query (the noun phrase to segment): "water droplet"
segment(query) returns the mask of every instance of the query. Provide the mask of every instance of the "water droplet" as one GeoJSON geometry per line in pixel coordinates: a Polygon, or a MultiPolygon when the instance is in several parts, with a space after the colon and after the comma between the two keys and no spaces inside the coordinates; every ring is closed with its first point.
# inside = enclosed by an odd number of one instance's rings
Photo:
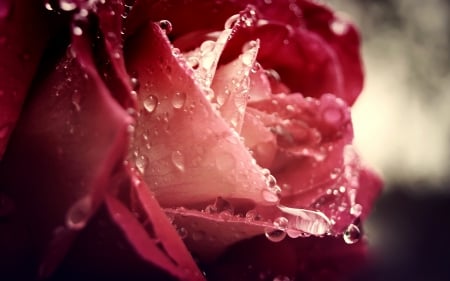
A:
{"type": "Polygon", "coordinates": [[[80,36],[84,33],[83,32],[82,28],[78,26],[74,26],[72,30],[72,31],[75,36],[80,36]]]}
{"type": "Polygon", "coordinates": [[[339,188],[339,192],[342,193],[344,193],[346,191],[346,187],[344,186],[340,186],[339,188]]]}
{"type": "Polygon", "coordinates": [[[77,90],[76,89],[72,95],[72,103],[74,106],[77,112],[78,110],[78,113],[81,109],[80,105],[81,99],[81,95],[79,91],[77,90]]]}
{"type": "Polygon", "coordinates": [[[66,224],[68,228],[75,230],[79,230],[83,228],[86,224],[89,218],[91,212],[92,206],[92,198],[87,196],[83,198],[74,203],[67,213],[66,218],[66,224]]]}
{"type": "Polygon", "coordinates": [[[59,3],[60,8],[65,11],[71,11],[77,8],[77,4],[75,3],[71,0],[60,0],[59,3]]]}
{"type": "Polygon", "coordinates": [[[204,55],[206,53],[212,52],[214,48],[215,44],[215,42],[211,40],[207,40],[203,42],[200,47],[201,54],[204,55]]]}
{"type": "Polygon", "coordinates": [[[131,77],[130,80],[131,85],[133,89],[134,90],[138,90],[140,86],[139,80],[135,77],[131,77]]]}
{"type": "Polygon", "coordinates": [[[248,220],[253,221],[257,221],[261,220],[261,216],[259,214],[256,210],[250,210],[246,212],[245,217],[248,220]]]}
{"type": "Polygon", "coordinates": [[[184,159],[183,155],[180,151],[176,150],[177,151],[172,152],[171,156],[172,162],[174,165],[179,171],[184,172],[185,168],[184,159]]]}
{"type": "Polygon", "coordinates": [[[49,2],[52,0],[45,0],[44,6],[48,11],[52,11],[54,10],[52,4],[49,2]]]}
{"type": "Polygon", "coordinates": [[[345,243],[349,244],[353,244],[359,241],[361,237],[361,232],[359,228],[355,225],[354,224],[350,224],[345,231],[343,235],[343,240],[344,238],[345,243]]]}
{"type": "Polygon", "coordinates": [[[194,56],[191,56],[187,58],[187,63],[192,69],[196,70],[198,68],[199,64],[199,60],[198,58],[194,56]]]}
{"type": "Polygon", "coordinates": [[[336,19],[330,23],[330,29],[337,35],[343,35],[346,33],[347,33],[349,27],[347,23],[339,19],[336,19]]]}
{"type": "Polygon", "coordinates": [[[359,217],[361,215],[363,207],[359,204],[357,203],[353,205],[350,210],[350,214],[351,214],[356,217],[359,217]]]}
{"type": "Polygon", "coordinates": [[[166,20],[161,20],[160,22],[159,20],[159,25],[162,30],[167,34],[169,34],[172,30],[173,26],[172,28],[172,23],[170,21],[166,20]]]}
{"type": "Polygon", "coordinates": [[[157,107],[158,101],[157,97],[153,95],[149,95],[148,97],[144,99],[143,103],[145,110],[149,113],[153,113],[157,107]]]}
{"type": "Polygon", "coordinates": [[[273,242],[280,242],[286,237],[286,233],[284,231],[277,229],[270,228],[266,228],[265,233],[266,238],[273,242]]]}
{"type": "Polygon", "coordinates": [[[175,109],[179,109],[183,107],[186,101],[186,94],[183,92],[176,92],[173,97],[172,100],[172,105],[175,109]]]}
{"type": "Polygon", "coordinates": [[[286,229],[288,226],[289,221],[288,220],[286,217],[279,217],[275,219],[273,223],[274,227],[281,230],[286,230],[286,229]]]}
{"type": "Polygon", "coordinates": [[[237,22],[239,20],[240,16],[239,14],[235,14],[231,16],[225,21],[224,28],[227,29],[232,29],[237,22]]]}
{"type": "Polygon", "coordinates": [[[148,158],[144,155],[142,155],[137,158],[135,163],[136,167],[141,174],[144,174],[146,169],[147,168],[149,163],[148,158]]]}
{"type": "Polygon", "coordinates": [[[315,235],[323,235],[327,233],[331,227],[331,223],[329,219],[326,215],[319,211],[315,211],[304,209],[295,208],[287,207],[282,205],[278,205],[278,208],[283,212],[292,215],[296,217],[295,228],[304,232],[315,235]]]}
{"type": "Polygon", "coordinates": [[[275,204],[276,203],[280,200],[279,199],[278,195],[270,190],[266,189],[263,189],[262,192],[262,196],[263,198],[266,202],[275,204]]]}
{"type": "Polygon", "coordinates": [[[334,168],[330,173],[330,179],[334,180],[335,179],[339,176],[340,170],[339,168],[334,168]]]}
{"type": "Polygon", "coordinates": [[[266,178],[266,182],[267,186],[269,189],[273,189],[277,184],[276,178],[273,175],[269,174],[266,178]]]}
{"type": "Polygon", "coordinates": [[[180,239],[185,239],[188,235],[188,231],[183,227],[179,227],[178,229],[177,227],[177,231],[179,235],[182,238],[180,239]]]}

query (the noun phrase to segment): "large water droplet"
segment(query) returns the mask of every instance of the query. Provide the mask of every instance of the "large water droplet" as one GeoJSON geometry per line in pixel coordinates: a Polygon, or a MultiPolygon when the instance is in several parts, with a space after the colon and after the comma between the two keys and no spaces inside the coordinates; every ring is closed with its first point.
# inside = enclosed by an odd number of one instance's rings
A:
{"type": "Polygon", "coordinates": [[[183,92],[176,92],[173,97],[172,100],[172,105],[175,109],[179,109],[183,107],[186,101],[186,94],[183,92]]]}
{"type": "Polygon", "coordinates": [[[161,20],[160,22],[159,20],[159,25],[162,30],[167,34],[169,34],[172,30],[173,26],[172,28],[172,23],[170,21],[166,20],[161,20]]]}
{"type": "Polygon", "coordinates": [[[157,107],[158,101],[157,97],[153,95],[149,95],[148,97],[144,99],[143,104],[143,105],[145,109],[148,113],[153,113],[157,107]]]}
{"type": "Polygon", "coordinates": [[[72,205],[72,206],[67,213],[66,218],[66,224],[68,228],[75,230],[79,230],[83,228],[86,224],[89,218],[91,212],[92,206],[92,198],[90,197],[84,197],[72,205]]]}
{"type": "Polygon", "coordinates": [[[286,237],[286,233],[283,231],[278,229],[268,228],[265,231],[265,235],[267,238],[268,239],[273,242],[280,242],[286,237]]]}
{"type": "Polygon", "coordinates": [[[173,164],[179,171],[184,172],[185,169],[184,158],[183,154],[179,151],[177,150],[173,152],[172,151],[171,158],[173,164]]]}
{"type": "Polygon", "coordinates": [[[295,228],[304,232],[314,235],[323,235],[327,233],[331,227],[331,223],[329,219],[326,215],[319,211],[314,211],[305,209],[293,208],[284,206],[279,204],[278,208],[284,213],[292,215],[296,217],[295,224],[295,228]]]}
{"type": "Polygon", "coordinates": [[[345,231],[343,235],[343,240],[344,238],[345,243],[349,244],[353,244],[359,241],[361,237],[361,232],[358,226],[354,225],[355,224],[350,224],[345,231]]]}

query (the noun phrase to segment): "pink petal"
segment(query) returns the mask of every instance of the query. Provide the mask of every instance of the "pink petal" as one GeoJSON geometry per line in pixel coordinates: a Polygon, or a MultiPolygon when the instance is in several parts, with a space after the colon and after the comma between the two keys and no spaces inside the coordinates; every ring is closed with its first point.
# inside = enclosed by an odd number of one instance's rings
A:
{"type": "Polygon", "coordinates": [[[47,43],[54,28],[50,28],[50,18],[45,13],[44,6],[38,1],[14,0],[6,0],[1,2],[0,7],[0,115],[0,158],[1,160],[10,136],[14,128],[22,107],[23,102],[47,43]]]}
{"type": "Polygon", "coordinates": [[[187,66],[180,63],[172,54],[171,48],[161,29],[153,24],[145,27],[140,34],[129,43],[129,68],[139,74],[139,78],[142,86],[138,94],[140,105],[140,112],[136,127],[132,155],[137,167],[141,171],[146,182],[154,192],[161,206],[204,206],[219,196],[230,199],[248,200],[262,204],[268,204],[263,197],[262,190],[266,187],[265,180],[260,168],[252,161],[252,157],[240,140],[238,135],[232,131],[221,117],[213,109],[203,93],[193,81],[193,73],[189,71],[187,66]]]}

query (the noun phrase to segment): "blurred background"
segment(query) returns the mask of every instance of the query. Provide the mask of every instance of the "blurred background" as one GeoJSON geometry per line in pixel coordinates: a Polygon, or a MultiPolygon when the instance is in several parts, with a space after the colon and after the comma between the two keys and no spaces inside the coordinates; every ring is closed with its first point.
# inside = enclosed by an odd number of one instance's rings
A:
{"type": "Polygon", "coordinates": [[[327,0],[326,2],[352,20],[360,29],[363,42],[362,48],[365,64],[366,78],[365,89],[352,110],[355,133],[355,144],[365,160],[381,174],[385,181],[384,193],[378,201],[369,220],[364,225],[374,261],[356,280],[450,280],[450,0],[327,0]]]}
{"type": "Polygon", "coordinates": [[[414,184],[419,182],[435,186],[439,186],[448,180],[450,175],[450,29],[450,0],[327,0],[333,7],[354,21],[361,30],[363,42],[363,52],[366,74],[366,82],[364,91],[354,108],[353,115],[355,130],[355,142],[365,159],[383,175],[389,187],[394,183],[414,184]]]}

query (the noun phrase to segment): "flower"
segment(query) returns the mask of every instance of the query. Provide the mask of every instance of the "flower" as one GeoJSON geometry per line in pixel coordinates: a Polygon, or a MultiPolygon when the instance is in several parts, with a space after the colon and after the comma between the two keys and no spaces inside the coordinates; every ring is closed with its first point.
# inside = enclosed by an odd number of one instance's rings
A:
{"type": "Polygon", "coordinates": [[[379,179],[361,163],[351,144],[353,135],[349,108],[361,90],[363,74],[360,60],[358,35],[352,24],[339,18],[326,6],[308,1],[250,1],[246,2],[222,1],[139,1],[128,6],[119,1],[50,1],[42,5],[21,0],[4,2],[0,15],[2,77],[1,82],[0,148],[4,155],[0,163],[0,214],[4,248],[2,273],[24,278],[117,278],[137,278],[203,280],[202,268],[210,280],[223,280],[225,271],[243,280],[303,277],[321,279],[337,278],[349,273],[364,251],[364,243],[355,243],[361,235],[359,221],[366,217],[381,185],[379,179]],[[270,260],[272,254],[280,257],[279,261],[270,260]]]}

